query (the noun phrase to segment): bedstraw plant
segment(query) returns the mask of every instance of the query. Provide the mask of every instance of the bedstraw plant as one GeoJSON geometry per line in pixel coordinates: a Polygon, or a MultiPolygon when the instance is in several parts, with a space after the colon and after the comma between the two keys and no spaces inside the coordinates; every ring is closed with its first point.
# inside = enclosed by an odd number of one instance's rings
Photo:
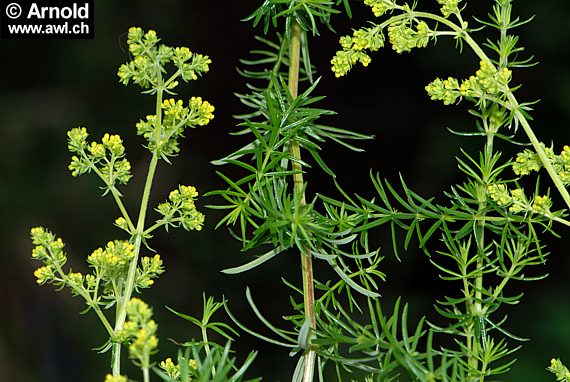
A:
{"type": "MultiPolygon", "coordinates": [[[[518,304],[523,295],[512,292],[511,283],[536,281],[545,277],[544,266],[548,253],[540,237],[553,233],[557,225],[570,226],[565,209],[554,208],[549,189],[530,173],[544,169],[565,204],[570,208],[570,148],[565,145],[559,153],[539,141],[530,125],[533,102],[520,102],[516,97],[516,72],[534,64],[531,57],[527,58],[513,30],[529,22],[512,16],[512,0],[490,0],[487,21],[466,16],[470,4],[456,0],[437,0],[440,9],[435,13],[420,10],[420,1],[411,4],[390,0],[364,0],[379,20],[340,38],[341,48],[331,60],[333,73],[338,77],[346,75],[358,63],[366,67],[372,63],[371,53],[389,44],[398,54],[425,47],[442,38],[454,38],[459,52],[473,56],[472,76],[439,78],[424,86],[429,97],[446,105],[469,103],[473,129],[450,132],[462,139],[478,139],[479,151],[458,150],[457,165],[465,178],[438,197],[425,198],[412,191],[401,176],[398,186],[377,174],[371,173],[374,196],[353,195],[343,189],[343,182],[327,164],[321,150],[326,141],[332,141],[359,152],[352,141],[372,138],[354,131],[323,125],[320,120],[335,113],[320,106],[324,97],[316,95],[320,80],[311,64],[309,42],[321,29],[329,28],[332,14],[351,11],[347,1],[265,1],[246,19],[261,25],[266,36],[257,39],[265,48],[252,51],[253,58],[241,61],[245,68],[239,72],[248,80],[248,93],[238,97],[251,111],[239,117],[239,134],[249,136],[251,142],[214,163],[234,167],[219,172],[228,188],[210,193],[225,201],[212,207],[228,211],[218,224],[236,227],[245,252],[252,253],[251,261],[224,272],[237,273],[255,269],[273,258],[297,253],[301,260],[300,285],[290,280],[292,311],[284,317],[289,327],[282,329],[267,320],[248,289],[245,294],[255,314],[274,336],[267,336],[231,317],[242,329],[269,342],[291,349],[291,354],[299,357],[292,381],[330,380],[326,367],[330,365],[339,380],[394,381],[408,378],[419,381],[495,381],[515,364],[514,354],[526,339],[511,332],[503,306],[518,304]],[[381,250],[372,246],[370,233],[387,228],[392,234],[392,254],[396,256],[415,243],[426,255],[441,279],[457,292],[437,297],[435,308],[440,317],[422,318],[415,325],[407,321],[410,308],[399,299],[388,313],[379,294],[385,277],[381,267],[381,250]],[[312,193],[305,169],[313,166],[330,175],[342,198],[312,193]],[[530,146],[512,159],[503,157],[500,147],[517,143],[530,146]],[[322,266],[333,268],[339,278],[318,280],[316,271],[322,266]]],[[[559,376],[566,373],[556,359],[549,369],[559,376]]]]}
{"type": "Polygon", "coordinates": [[[69,150],[72,155],[69,169],[74,177],[87,173],[95,173],[102,182],[103,195],[110,195],[116,202],[120,215],[114,222],[124,238],[109,241],[103,246],[94,250],[86,259],[91,272],[80,273],[66,267],[67,257],[62,239],[42,227],[32,228],[31,235],[34,246],[32,257],[44,264],[34,272],[38,284],[52,284],[59,290],[68,288],[74,296],[82,297],[86,305],[84,312],[92,311],[99,317],[109,339],[98,349],[101,353],[111,350],[111,372],[106,376],[105,382],[126,382],[127,378],[122,373],[122,347],[128,347],[128,357],[141,369],[144,382],[150,381],[151,367],[165,381],[188,381],[192,379],[202,381],[240,381],[256,354],[250,354],[243,367],[237,368],[230,352],[230,345],[221,346],[208,341],[207,332],[212,330],[229,339],[236,332],[227,325],[210,321],[210,317],[223,305],[210,298],[204,300],[204,319],[200,320],[172,311],[176,314],[200,327],[203,340],[185,343],[175,362],[168,358],[156,367],[151,358],[158,350],[157,324],[152,318],[152,309],[135,295],[152,286],[157,278],[165,271],[162,258],[152,250],[149,244],[154,232],[159,229],[182,228],[188,231],[202,231],[205,216],[197,210],[195,203],[198,193],[194,186],[180,185],[170,192],[165,201],[154,207],[156,215],[152,223],[148,224],[149,201],[159,162],[170,163],[180,152],[179,142],[187,129],[207,125],[213,118],[214,107],[200,97],[193,97],[187,102],[172,97],[180,81],[189,82],[208,72],[211,61],[207,56],[191,52],[187,47],[172,47],[162,44],[154,31],[134,27],[129,30],[127,42],[132,60],[120,66],[118,73],[120,82],[126,85],[131,83],[140,86],[143,94],[153,96],[156,100],[154,114],[148,115],[136,124],[136,132],[145,139],[144,147],[150,152],[150,160],[137,216],[133,216],[125,206],[120,186],[126,186],[132,176],[122,139],[119,135],[104,134],[101,141],[90,141],[87,129],[83,127],[74,128],[67,133],[69,150]]]}
{"type": "MultiPolygon", "coordinates": [[[[472,57],[471,76],[443,76],[424,86],[428,97],[447,106],[467,103],[472,127],[450,129],[460,143],[476,139],[479,149],[452,149],[463,179],[438,195],[426,198],[410,189],[404,179],[389,180],[372,171],[370,176],[372,195],[353,195],[342,176],[327,164],[322,148],[333,142],[347,150],[362,151],[359,144],[374,137],[362,133],[324,124],[336,113],[323,107],[325,97],[318,95],[320,78],[311,62],[311,39],[331,26],[333,14],[352,14],[348,0],[265,0],[245,19],[262,28],[264,36],[255,38],[261,48],[252,51],[239,70],[247,82],[247,91],[237,96],[248,110],[237,117],[239,131],[249,142],[215,162],[226,188],[209,192],[210,207],[225,212],[217,226],[229,226],[232,236],[240,241],[248,260],[223,272],[233,274],[259,269],[277,257],[295,258],[300,265],[297,279],[282,281],[290,290],[291,307],[278,325],[269,321],[248,288],[244,294],[264,329],[250,327],[223,302],[204,297],[204,314],[201,319],[174,313],[201,328],[202,340],[185,343],[176,362],[168,357],[154,371],[164,381],[240,381],[256,354],[252,352],[240,368],[230,356],[230,343],[223,347],[208,341],[208,330],[230,339],[235,333],[228,324],[210,321],[212,314],[223,307],[239,329],[288,350],[297,361],[290,380],[307,382],[336,380],[451,382],[508,380],[507,372],[515,365],[515,353],[527,339],[511,332],[504,306],[521,303],[522,296],[511,285],[544,279],[548,253],[542,238],[570,225],[566,217],[570,202],[570,147],[547,146],[537,138],[530,124],[533,103],[517,100],[517,72],[533,64],[513,30],[529,22],[513,16],[512,0],[488,0],[489,14],[485,21],[467,16],[471,4],[457,0],[424,0],[410,4],[393,0],[364,0],[376,20],[340,39],[340,48],[330,62],[335,77],[346,76],[356,65],[371,66],[373,53],[388,45],[399,54],[426,47],[445,37],[454,39],[459,52],[472,57]],[[382,268],[383,256],[399,256],[413,245],[427,256],[449,293],[438,296],[434,304],[437,315],[412,322],[408,317],[412,308],[400,298],[389,308],[380,295],[388,277],[382,268]],[[314,193],[306,168],[326,174],[336,192],[330,195],[314,193]],[[566,206],[557,208],[546,181],[539,183],[538,172],[544,172],[566,206]],[[393,241],[379,248],[371,237],[379,230],[390,232],[393,241]],[[501,151],[513,144],[526,145],[514,158],[507,158],[501,151]],[[437,2],[438,12],[421,11],[422,2],[437,2]]],[[[143,136],[152,155],[136,221],[127,212],[118,189],[132,178],[120,136],[105,134],[101,142],[89,142],[85,127],[68,132],[72,176],[93,172],[103,180],[104,195],[113,196],[121,215],[115,222],[127,239],[110,241],[86,258],[93,272],[85,275],[65,268],[64,242],[44,228],[32,229],[33,257],[45,264],[35,272],[38,283],[70,288],[100,319],[110,339],[99,350],[112,350],[112,368],[106,382],[127,381],[121,373],[121,349],[124,344],[147,382],[158,343],[157,330],[150,307],[132,294],[150,286],[164,270],[162,260],[148,247],[152,232],[161,227],[201,230],[204,216],[195,208],[196,188],[180,185],[155,210],[159,216],[154,223],[146,224],[150,192],[159,160],[169,161],[180,152],[178,142],[187,127],[206,125],[213,117],[213,106],[196,96],[187,103],[169,97],[179,80],[191,81],[208,70],[209,59],[186,49],[159,45],[155,32],[132,28],[127,39],[133,59],[118,70],[123,84],[135,83],[156,98],[156,111],[137,124],[137,133],[143,136]]],[[[549,369],[559,381],[568,380],[569,372],[559,359],[552,359],[549,369]]]]}

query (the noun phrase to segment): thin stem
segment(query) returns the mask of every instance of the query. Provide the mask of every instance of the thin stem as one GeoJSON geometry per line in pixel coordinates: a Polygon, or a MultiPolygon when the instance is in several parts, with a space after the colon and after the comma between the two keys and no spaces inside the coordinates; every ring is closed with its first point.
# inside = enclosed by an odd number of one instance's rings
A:
{"type": "Polygon", "coordinates": [[[95,165],[89,158],[90,157],[83,150],[81,153],[82,157],[88,161],[91,170],[98,176],[102,179],[109,189],[124,219],[126,220],[129,227],[132,231],[135,228],[126,209],[121,199],[121,194],[117,189],[114,184],[110,184],[107,179],[104,175],[95,165]]]}
{"type": "MultiPolygon", "coordinates": [[[[203,326],[201,326],[201,332],[204,344],[204,348],[207,356],[209,356],[211,352],[211,349],[209,345],[209,342],[207,334],[207,329],[205,325],[204,326],[204,321],[202,321],[203,326]]],[[[216,369],[214,365],[212,365],[211,369],[212,373],[212,377],[215,377],[216,373],[216,369]]]]}
{"type": "MultiPolygon", "coordinates": [[[[305,321],[309,323],[310,331],[314,331],[316,324],[316,317],[314,307],[314,283],[312,261],[311,255],[301,250],[302,269],[305,321]]],[[[296,98],[298,94],[299,73],[300,61],[301,28],[297,21],[292,22],[290,45],[290,59],[288,88],[292,98],[296,98]]],[[[300,163],[301,157],[301,152],[299,142],[293,139],[290,143],[290,151],[292,156],[298,160],[292,162],[294,189],[295,194],[301,193],[300,204],[301,209],[306,205],[302,167],[300,163]]],[[[316,354],[310,345],[305,352],[303,378],[303,382],[311,382],[313,379],[315,366],[316,354]]]]}
{"type": "Polygon", "coordinates": [[[183,220],[183,218],[177,217],[178,218],[173,218],[167,222],[165,221],[156,222],[156,223],[146,229],[143,233],[143,237],[147,237],[150,233],[159,228],[163,226],[169,225],[173,225],[177,223],[181,223],[183,220]]]}
{"type": "MultiPolygon", "coordinates": [[[[144,189],[141,201],[137,226],[134,235],[135,240],[134,245],[134,255],[131,261],[123,294],[117,301],[117,314],[114,331],[116,335],[123,329],[126,318],[126,306],[131,297],[134,287],[134,283],[144,232],[145,219],[153,181],[159,157],[158,148],[155,148],[150,162],[144,189]]],[[[114,377],[120,375],[121,356],[121,343],[114,343],[112,351],[112,371],[114,377]]],[[[156,126],[157,134],[160,134],[160,130],[162,125],[162,101],[163,93],[162,86],[159,86],[157,91],[156,108],[156,126]]]]}
{"type": "MultiPolygon", "coordinates": [[[[485,220],[481,220],[477,222],[477,230],[474,232],[480,231],[478,237],[476,237],[477,243],[477,260],[476,267],[479,272],[475,281],[475,289],[473,311],[472,310],[473,317],[480,317],[484,314],[482,290],[483,292],[483,270],[485,263],[485,220]]],[[[476,369],[478,369],[478,355],[480,346],[479,341],[475,338],[471,345],[472,345],[472,353],[470,357],[476,356],[470,359],[470,364],[476,369]]],[[[492,157],[493,149],[493,133],[487,133],[487,141],[485,145],[485,162],[489,161],[492,157]]],[[[478,208],[480,212],[485,210],[487,204],[486,201],[486,196],[483,191],[480,199],[478,208]]],[[[485,191],[489,180],[486,173],[484,172],[479,186],[485,191]]]]}
{"type": "MultiPolygon", "coordinates": [[[[508,91],[506,95],[508,103],[502,105],[514,112],[516,120],[518,120],[538,155],[542,163],[567,206],[570,210],[570,194],[552,165],[544,149],[538,140],[526,118],[521,111],[520,106],[516,98],[512,92],[508,91]]],[[[440,16],[426,12],[411,11],[410,14],[415,17],[434,20],[449,27],[458,36],[464,40],[481,60],[492,62],[476,41],[469,35],[468,31],[449,20],[440,16]]],[[[374,28],[378,30],[382,30],[395,21],[409,17],[409,13],[392,17],[374,28]]],[[[439,36],[443,32],[437,32],[439,36]]]]}
{"type": "Polygon", "coordinates": [[[86,290],[82,288],[78,288],[73,282],[70,282],[69,278],[57,263],[56,261],[53,261],[53,265],[58,273],[61,277],[61,280],[85,300],[88,306],[89,306],[94,310],[110,336],[112,336],[114,332],[109,322],[97,303],[96,298],[92,298],[86,290]]]}
{"type": "Polygon", "coordinates": [[[143,378],[144,382],[150,382],[150,378],[149,367],[144,367],[142,368],[143,374],[143,378]]]}
{"type": "Polygon", "coordinates": [[[209,342],[207,334],[207,330],[205,326],[201,326],[201,332],[204,344],[205,351],[207,355],[209,355],[211,350],[210,349],[209,342]]]}
{"type": "MultiPolygon", "coordinates": [[[[520,105],[512,92],[508,91],[506,94],[508,102],[506,106],[509,110],[514,111],[515,117],[518,120],[538,155],[542,163],[567,206],[570,210],[570,194],[552,165],[544,149],[538,140],[526,118],[520,109],[520,105]]],[[[425,18],[432,19],[444,24],[459,34],[481,60],[491,61],[474,39],[464,30],[450,21],[439,16],[423,12],[413,12],[414,16],[425,18]]],[[[396,16],[381,25],[388,25],[390,21],[396,17],[396,16]]]]}
{"type": "Polygon", "coordinates": [[[570,210],[570,195],[559,176],[556,172],[543,147],[538,140],[527,120],[521,111],[518,103],[513,94],[509,91],[507,97],[511,104],[511,110],[514,110],[515,116],[520,123],[539,157],[542,163],[567,206],[570,210]]]}
{"type": "Polygon", "coordinates": [[[114,186],[110,188],[110,189],[114,199],[123,217],[126,221],[130,229],[134,229],[134,226],[126,209],[123,203],[122,202],[121,197],[117,189],[114,186]]]}

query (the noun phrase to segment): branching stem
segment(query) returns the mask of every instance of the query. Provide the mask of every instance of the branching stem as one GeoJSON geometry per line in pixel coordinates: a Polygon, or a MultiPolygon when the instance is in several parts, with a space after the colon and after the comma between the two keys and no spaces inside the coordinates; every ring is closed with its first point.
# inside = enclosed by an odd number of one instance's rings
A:
{"type": "MultiPolygon", "coordinates": [[[[309,253],[302,251],[301,255],[302,263],[303,292],[304,298],[305,320],[309,323],[311,332],[316,328],[316,319],[314,307],[314,284],[312,264],[312,259],[309,253]]],[[[292,24],[290,42],[290,55],[289,78],[288,87],[293,99],[298,96],[299,71],[300,63],[301,27],[295,20],[292,24]]],[[[302,170],[302,165],[300,164],[301,154],[300,146],[298,141],[293,140],[289,143],[291,155],[298,160],[292,162],[294,188],[296,194],[301,193],[299,205],[301,209],[306,205],[306,201],[304,191],[304,182],[302,170]]],[[[305,352],[303,378],[303,382],[311,382],[313,379],[316,355],[315,351],[309,346],[305,352]]]]}
{"type": "MultiPolygon", "coordinates": [[[[512,92],[508,91],[506,94],[508,102],[505,106],[510,110],[514,112],[516,120],[519,122],[546,170],[567,206],[570,210],[570,194],[564,185],[560,177],[556,172],[545,151],[533,131],[527,119],[521,110],[521,106],[512,92]]],[[[412,12],[417,17],[432,19],[446,25],[454,31],[467,43],[478,57],[482,60],[491,61],[476,41],[464,30],[452,22],[442,17],[424,12],[412,12]]],[[[393,17],[385,23],[390,23],[393,17]]]]}
{"type": "MultiPolygon", "coordinates": [[[[114,331],[116,336],[123,329],[127,314],[126,309],[127,303],[131,298],[134,287],[134,283],[137,269],[139,256],[143,239],[145,220],[153,181],[159,158],[158,148],[155,148],[150,162],[141,202],[137,224],[134,236],[134,255],[130,264],[124,291],[117,303],[117,314],[114,331]]],[[[121,359],[121,343],[113,343],[112,354],[112,375],[117,377],[120,373],[121,359]]],[[[157,91],[156,108],[157,133],[160,134],[160,129],[162,125],[162,106],[163,91],[160,86],[157,91]]]]}

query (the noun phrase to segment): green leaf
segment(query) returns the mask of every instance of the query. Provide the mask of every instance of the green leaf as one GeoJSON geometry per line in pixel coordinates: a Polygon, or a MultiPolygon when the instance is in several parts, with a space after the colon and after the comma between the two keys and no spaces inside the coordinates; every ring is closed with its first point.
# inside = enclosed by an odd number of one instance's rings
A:
{"type": "Polygon", "coordinates": [[[341,278],[344,281],[353,289],[362,295],[373,298],[381,297],[378,293],[368,290],[359,285],[350,278],[338,265],[334,260],[328,260],[329,264],[333,269],[341,278]]]}
{"type": "Polygon", "coordinates": [[[287,249],[284,247],[277,247],[256,258],[256,259],[252,261],[237,267],[225,269],[221,272],[228,274],[236,274],[245,272],[259,266],[264,263],[270,260],[287,249]]]}

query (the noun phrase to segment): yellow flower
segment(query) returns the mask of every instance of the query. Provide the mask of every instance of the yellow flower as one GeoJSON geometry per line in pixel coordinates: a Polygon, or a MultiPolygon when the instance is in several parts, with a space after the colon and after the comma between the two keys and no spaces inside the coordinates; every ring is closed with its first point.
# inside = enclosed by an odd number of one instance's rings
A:
{"type": "Polygon", "coordinates": [[[112,376],[111,374],[107,374],[104,382],[128,382],[128,381],[127,377],[119,375],[120,376],[112,376]]]}
{"type": "Polygon", "coordinates": [[[54,274],[53,269],[49,266],[44,266],[39,268],[34,272],[34,276],[37,278],[36,282],[40,285],[41,285],[53,279],[54,278],[54,274]]]}

